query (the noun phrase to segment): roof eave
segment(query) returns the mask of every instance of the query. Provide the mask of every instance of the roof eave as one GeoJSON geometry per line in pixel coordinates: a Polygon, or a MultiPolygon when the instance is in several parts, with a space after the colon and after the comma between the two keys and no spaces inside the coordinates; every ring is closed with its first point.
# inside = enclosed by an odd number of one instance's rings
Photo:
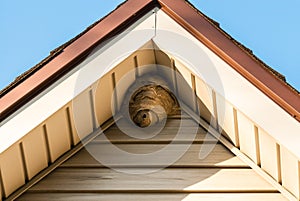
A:
{"type": "Polygon", "coordinates": [[[285,82],[263,67],[263,64],[255,59],[231,40],[228,35],[212,22],[207,19],[206,17],[195,10],[191,13],[191,5],[184,1],[164,0],[159,0],[163,10],[183,27],[196,37],[200,41],[225,61],[245,78],[270,98],[298,121],[300,121],[300,96],[298,92],[294,90],[285,82]]]}
{"type": "Polygon", "coordinates": [[[59,50],[58,54],[55,54],[55,57],[50,59],[50,61],[46,62],[35,72],[24,80],[21,80],[14,85],[0,100],[0,122],[5,119],[37,95],[72,69],[88,55],[93,49],[97,45],[123,31],[137,19],[155,7],[159,6],[158,1],[149,0],[139,1],[129,0],[117,7],[117,9],[112,12],[83,34],[80,34],[76,40],[72,39],[70,43],[68,42],[64,48],[59,50]]]}

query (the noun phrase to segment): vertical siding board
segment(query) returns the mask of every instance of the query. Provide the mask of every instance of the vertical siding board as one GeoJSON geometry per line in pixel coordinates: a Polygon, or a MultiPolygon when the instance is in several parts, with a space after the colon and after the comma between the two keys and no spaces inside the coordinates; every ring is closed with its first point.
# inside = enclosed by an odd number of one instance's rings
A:
{"type": "Polygon", "coordinates": [[[281,151],[280,146],[277,142],[276,146],[277,162],[277,166],[278,170],[277,168],[278,176],[278,181],[281,185],[282,183],[282,172],[281,167],[282,169],[281,158],[281,151]]]}
{"type": "Polygon", "coordinates": [[[21,154],[22,163],[25,180],[25,183],[29,181],[29,175],[28,177],[29,173],[28,175],[29,169],[28,171],[29,167],[28,169],[27,164],[25,160],[26,160],[25,156],[24,145],[23,147],[23,142],[20,142],[19,145],[19,147],[21,154]]]}
{"type": "Polygon", "coordinates": [[[167,67],[171,67],[171,60],[168,55],[166,55],[163,51],[159,50],[156,49],[154,53],[155,53],[155,55],[156,63],[162,66],[167,67]]]}
{"type": "Polygon", "coordinates": [[[256,164],[259,166],[261,166],[261,162],[260,151],[260,145],[259,134],[258,127],[256,126],[254,126],[255,141],[255,145],[256,159],[256,164]]]}
{"type": "MultiPolygon", "coordinates": [[[[143,49],[136,52],[136,53],[138,64],[139,65],[138,68],[139,76],[142,76],[148,73],[154,71],[152,70],[156,70],[156,61],[154,51],[153,49],[143,49]]],[[[129,66],[132,67],[133,65],[129,66]]],[[[127,72],[126,70],[125,72],[127,72]]]]}
{"type": "MultiPolygon", "coordinates": [[[[116,73],[114,72],[111,73],[111,78],[113,89],[113,95],[111,105],[112,110],[112,114],[114,115],[118,112],[121,107],[119,103],[119,89],[120,91],[119,86],[117,89],[117,86],[116,73]]],[[[115,68],[114,70],[116,70],[115,68]]]]}
{"type": "Polygon", "coordinates": [[[240,142],[239,137],[238,124],[237,115],[237,111],[234,107],[233,109],[234,117],[234,122],[235,138],[235,143],[234,143],[237,148],[240,148],[240,142]]]}
{"type": "Polygon", "coordinates": [[[223,98],[220,94],[216,94],[217,115],[217,117],[219,128],[219,132],[220,132],[225,136],[236,146],[238,145],[238,139],[236,138],[236,134],[234,114],[234,110],[233,106],[226,101],[224,97],[223,98]]]}
{"type": "Polygon", "coordinates": [[[73,147],[80,141],[78,136],[75,130],[74,129],[74,125],[73,120],[71,116],[72,116],[70,105],[71,104],[68,104],[65,109],[66,114],[67,118],[68,125],[70,138],[71,146],[73,147]]]}
{"type": "Polygon", "coordinates": [[[99,126],[107,120],[112,116],[112,103],[113,87],[113,83],[111,79],[112,78],[111,74],[107,74],[99,80],[98,85],[95,92],[95,109],[98,126],[99,126]]]}
{"type": "Polygon", "coordinates": [[[173,72],[172,78],[174,90],[174,95],[175,93],[177,97],[178,95],[178,86],[177,79],[179,78],[176,78],[180,75],[178,75],[178,71],[175,64],[175,60],[173,59],[171,59],[171,68],[173,72]]]}
{"type": "Polygon", "coordinates": [[[91,108],[90,95],[90,90],[87,90],[76,96],[72,102],[72,111],[73,115],[74,125],[76,132],[80,139],[83,139],[88,135],[93,132],[93,120],[91,108]]]}
{"type": "Polygon", "coordinates": [[[39,126],[26,135],[23,139],[22,142],[24,153],[25,162],[27,169],[28,178],[29,180],[32,178],[39,172],[48,166],[47,153],[45,138],[42,127],[40,126],[39,126]]]}
{"type": "Polygon", "coordinates": [[[68,123],[67,117],[64,109],[61,109],[53,115],[47,120],[46,121],[47,134],[49,143],[50,154],[51,162],[53,162],[63,154],[71,148],[70,136],[69,132],[68,123]]]}
{"type": "Polygon", "coordinates": [[[281,171],[282,177],[282,185],[299,199],[300,198],[299,185],[299,164],[298,159],[285,148],[284,147],[280,147],[281,159],[281,167],[282,173],[281,171]]]}
{"type": "Polygon", "coordinates": [[[91,116],[92,120],[93,130],[96,130],[98,127],[98,123],[96,119],[95,108],[95,104],[94,91],[96,91],[92,89],[94,88],[93,86],[91,90],[89,90],[89,100],[90,104],[91,116]]]}
{"type": "Polygon", "coordinates": [[[20,148],[19,144],[16,144],[12,146],[7,150],[1,154],[0,159],[1,172],[2,180],[3,184],[4,196],[7,197],[13,192],[21,186],[25,184],[25,177],[23,165],[22,161],[20,148]]]}
{"type": "Polygon", "coordinates": [[[214,104],[213,97],[213,93],[212,89],[205,84],[201,79],[197,77],[196,80],[196,91],[198,99],[198,106],[200,111],[200,115],[201,117],[212,125],[212,127],[216,128],[216,118],[214,104]]]}
{"type": "Polygon", "coordinates": [[[199,114],[198,101],[196,89],[196,79],[194,74],[191,74],[191,79],[192,89],[194,97],[194,104],[195,104],[194,106],[195,110],[194,108],[195,113],[199,114]]]}
{"type": "Polygon", "coordinates": [[[138,67],[139,66],[137,56],[134,56],[133,58],[134,64],[135,74],[135,78],[138,78],[140,75],[138,67]]]}
{"type": "Polygon", "coordinates": [[[187,105],[189,106],[189,108],[196,112],[195,94],[192,88],[191,72],[182,64],[178,61],[176,60],[175,66],[179,72],[176,77],[176,85],[178,88],[178,92],[177,97],[187,105]]]}
{"type": "Polygon", "coordinates": [[[269,174],[278,182],[280,182],[280,174],[278,164],[278,160],[280,160],[280,158],[278,158],[277,149],[277,145],[275,140],[265,132],[261,129],[259,129],[258,132],[259,132],[260,152],[261,164],[261,168],[269,174]]]}
{"type": "Polygon", "coordinates": [[[259,158],[257,157],[259,153],[257,153],[257,144],[258,142],[255,131],[255,126],[245,115],[238,111],[237,113],[238,127],[239,136],[240,144],[240,148],[242,152],[243,152],[257,164],[259,164],[259,158]]]}
{"type": "Polygon", "coordinates": [[[171,89],[174,94],[177,94],[176,87],[176,70],[174,66],[174,60],[171,60],[166,54],[161,51],[157,50],[155,50],[155,57],[158,67],[159,65],[158,71],[158,75],[162,76],[164,80],[169,81],[170,85],[172,86],[171,89]]]}
{"type": "Polygon", "coordinates": [[[70,103],[67,105],[68,109],[67,111],[69,114],[69,122],[70,126],[69,124],[71,130],[70,133],[71,131],[73,141],[73,145],[75,145],[79,143],[80,142],[80,138],[79,138],[77,130],[75,126],[74,116],[73,105],[74,104],[70,103]]]}
{"type": "MultiPolygon", "coordinates": [[[[112,88],[117,87],[115,90],[117,101],[116,100],[117,106],[117,108],[120,110],[124,101],[124,99],[126,95],[127,90],[130,86],[135,80],[137,75],[137,73],[140,77],[142,72],[139,66],[135,68],[135,65],[141,65],[141,60],[140,56],[143,54],[137,52],[135,56],[131,56],[122,62],[116,67],[112,70],[115,74],[115,86],[112,88]]],[[[151,56],[152,58],[153,56],[153,52],[151,56]]],[[[105,85],[109,83],[105,83],[104,85],[105,85]]]]}

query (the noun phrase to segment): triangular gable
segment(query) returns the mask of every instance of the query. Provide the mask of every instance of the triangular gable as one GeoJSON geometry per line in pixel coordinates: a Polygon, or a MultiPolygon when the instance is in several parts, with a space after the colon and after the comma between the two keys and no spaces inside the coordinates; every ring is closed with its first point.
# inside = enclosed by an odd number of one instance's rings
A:
{"type": "MultiPolygon", "coordinates": [[[[56,123],[66,121],[72,128],[72,107],[69,102],[74,98],[83,105],[94,105],[93,101],[88,98],[93,91],[93,85],[101,77],[100,82],[107,83],[111,81],[111,77],[117,81],[114,72],[110,75],[112,69],[129,55],[153,39],[158,48],[165,52],[190,86],[200,98],[204,105],[218,122],[212,126],[227,136],[232,143],[266,171],[276,180],[299,198],[299,160],[300,152],[296,143],[299,138],[299,94],[285,83],[282,79],[271,71],[262,63],[228,36],[209,19],[186,2],[168,0],[150,1],[129,0],[77,38],[61,48],[60,50],[26,79],[16,83],[2,93],[0,102],[2,145],[0,153],[10,148],[6,155],[17,158],[16,164],[26,167],[26,161],[23,154],[25,145],[21,140],[28,132],[33,133],[41,140],[45,137],[48,144],[51,139],[47,139],[47,132],[52,133],[56,123]],[[205,72],[204,68],[208,66],[205,59],[198,65],[190,61],[180,57],[184,54],[184,44],[166,37],[165,32],[174,32],[194,42],[200,48],[202,56],[208,56],[214,63],[224,85],[224,94],[210,79],[209,72],[205,72]],[[242,94],[246,89],[261,105],[254,104],[242,94]],[[203,86],[208,89],[209,98],[201,97],[201,89],[197,86],[203,86]],[[274,158],[275,166],[268,162],[268,155],[274,158]],[[256,108],[266,108],[267,113],[261,114],[256,108]],[[291,129],[287,138],[286,129],[291,129]],[[22,142],[16,146],[10,147],[17,142],[22,142]],[[46,137],[39,134],[46,131],[46,137]],[[104,76],[110,74],[106,82],[104,76]],[[14,125],[22,125],[21,130],[14,125]],[[178,53],[177,47],[182,48],[178,53]],[[126,30],[125,34],[118,35],[126,30]],[[21,148],[22,155],[18,154],[21,148]],[[76,89],[70,90],[70,86],[76,89]],[[62,107],[64,112],[59,111],[62,107]],[[267,117],[273,115],[272,119],[267,117]],[[239,83],[242,87],[238,88],[239,83]]],[[[67,142],[69,137],[65,137],[61,142],[66,141],[62,149],[49,155],[47,161],[52,163],[62,154],[80,141],[76,137],[70,136],[71,142],[67,142]]],[[[87,122],[83,132],[88,135],[98,126],[91,116],[95,111],[90,108],[88,112],[83,113],[82,119],[87,122]]],[[[33,178],[25,173],[20,173],[20,180],[14,186],[6,187],[5,197],[25,182],[24,177],[33,178]]],[[[61,133],[68,133],[68,128],[61,124],[61,133]]],[[[31,138],[26,137],[26,143],[29,143],[31,138]]],[[[121,68],[120,73],[129,69],[121,68]]],[[[52,147],[46,147],[46,153],[52,147]]],[[[56,135],[56,140],[62,136],[56,135]]]]}

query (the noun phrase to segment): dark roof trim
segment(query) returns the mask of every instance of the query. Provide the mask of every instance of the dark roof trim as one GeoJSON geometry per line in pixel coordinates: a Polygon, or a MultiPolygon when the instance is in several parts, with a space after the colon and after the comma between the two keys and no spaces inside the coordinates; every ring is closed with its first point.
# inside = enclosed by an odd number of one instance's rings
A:
{"type": "Polygon", "coordinates": [[[104,18],[99,21],[75,38],[53,51],[54,53],[44,60],[39,64],[31,69],[24,75],[26,79],[21,79],[21,78],[14,83],[5,91],[1,92],[0,107],[0,122],[2,121],[18,109],[69,71],[85,58],[86,55],[96,46],[105,40],[117,34],[132,24],[137,19],[158,5],[156,1],[150,0],[128,0],[104,18]]]}
{"type": "Polygon", "coordinates": [[[0,100],[0,122],[18,109],[66,73],[79,62],[97,45],[106,39],[123,30],[131,24],[143,14],[149,11],[156,6],[162,6],[163,10],[182,26],[210,49],[224,60],[238,72],[285,110],[296,119],[300,122],[300,96],[298,92],[290,87],[279,74],[271,70],[262,62],[244,47],[219,28],[218,24],[211,20],[187,2],[183,0],[128,0],[114,11],[74,39],[61,47],[45,62],[41,62],[40,66],[23,79],[18,82],[11,87],[0,100]]]}
{"type": "MultiPolygon", "coordinates": [[[[32,75],[49,62],[53,59],[59,54],[68,46],[87,32],[95,26],[113,12],[115,11],[113,10],[108,14],[88,27],[82,32],[78,35],[62,45],[55,49],[50,52],[49,56],[48,56],[39,63],[25,72],[20,75],[12,82],[7,86],[0,91],[0,98],[4,96],[6,94],[25,80],[32,75]]],[[[123,2],[122,4],[117,7],[119,7],[126,2],[123,2]]]]}
{"type": "Polygon", "coordinates": [[[266,68],[266,65],[242,47],[212,21],[186,1],[182,0],[159,0],[163,10],[182,26],[208,47],[210,49],[224,60],[238,72],[260,90],[275,102],[296,119],[300,122],[300,97],[299,92],[292,88],[278,75],[274,76],[274,72],[266,68]]]}

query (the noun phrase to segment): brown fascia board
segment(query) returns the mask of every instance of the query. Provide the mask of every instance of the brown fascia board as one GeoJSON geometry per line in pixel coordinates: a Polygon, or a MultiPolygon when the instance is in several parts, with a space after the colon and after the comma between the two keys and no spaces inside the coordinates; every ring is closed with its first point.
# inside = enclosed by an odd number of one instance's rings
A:
{"type": "Polygon", "coordinates": [[[291,87],[282,79],[274,74],[270,69],[266,69],[265,64],[260,61],[250,53],[234,41],[231,37],[218,27],[214,22],[210,20],[203,14],[196,9],[189,3],[183,0],[158,0],[163,8],[160,8],[164,11],[183,27],[192,34],[200,41],[232,67],[245,78],[280,106],[287,112],[300,122],[300,97],[299,92],[291,87]]]}
{"type": "Polygon", "coordinates": [[[41,62],[41,65],[28,71],[32,75],[26,76],[24,80],[21,78],[11,85],[3,94],[4,94],[0,99],[0,122],[2,121],[29,101],[45,89],[50,85],[68,72],[86,57],[93,48],[105,40],[114,36],[128,27],[143,15],[148,12],[156,6],[160,6],[157,1],[149,0],[129,0],[119,6],[112,12],[93,26],[87,31],[69,42],[56,50],[53,55],[41,62]]]}
{"type": "Polygon", "coordinates": [[[11,88],[0,100],[0,122],[11,114],[42,91],[68,71],[84,58],[95,46],[116,33],[127,27],[143,14],[156,6],[160,6],[166,13],[211,50],[225,61],[244,77],[274,101],[296,119],[300,122],[300,97],[298,92],[290,87],[284,80],[282,76],[271,69],[267,69],[265,64],[257,58],[243,46],[228,35],[213,21],[196,9],[189,3],[183,0],[128,0],[107,16],[94,25],[87,31],[60,48],[58,53],[57,53],[39,69],[27,78],[21,81],[11,88]]]}

